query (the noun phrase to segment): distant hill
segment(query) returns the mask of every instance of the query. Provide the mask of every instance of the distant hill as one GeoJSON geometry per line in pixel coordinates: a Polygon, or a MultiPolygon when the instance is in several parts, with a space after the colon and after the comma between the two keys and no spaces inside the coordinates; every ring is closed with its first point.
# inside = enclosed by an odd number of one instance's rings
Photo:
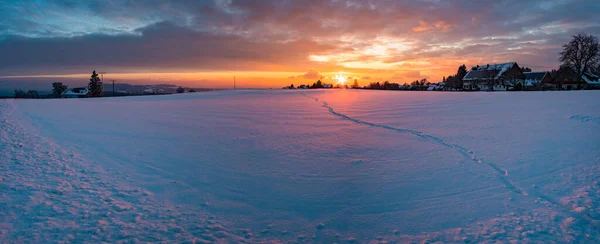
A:
{"type": "MultiPolygon", "coordinates": [[[[135,93],[143,93],[151,91],[155,93],[176,93],[176,90],[179,86],[171,84],[159,84],[139,85],[135,85],[124,83],[115,84],[115,88],[114,88],[116,92],[135,93]]],[[[105,83],[103,86],[105,92],[113,92],[113,87],[112,83],[105,83]]],[[[216,89],[204,88],[195,88],[183,87],[187,89],[185,90],[193,89],[198,92],[201,91],[210,91],[216,89]]]]}

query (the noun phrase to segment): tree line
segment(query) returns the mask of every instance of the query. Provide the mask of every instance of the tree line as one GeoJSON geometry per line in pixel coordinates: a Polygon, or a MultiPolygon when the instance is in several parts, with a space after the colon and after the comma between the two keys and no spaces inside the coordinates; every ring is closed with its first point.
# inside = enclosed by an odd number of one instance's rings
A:
{"type": "MultiPolygon", "coordinates": [[[[331,87],[326,87],[326,84],[319,79],[311,85],[310,84],[306,85],[302,84],[297,86],[297,87],[292,84],[286,88],[296,89],[294,88],[305,89],[314,89],[333,88],[341,88],[346,87],[341,85],[342,84],[331,85],[331,87]]],[[[357,79],[354,79],[354,80],[353,84],[348,88],[350,88],[354,89],[359,88],[357,79]]]]}
{"type": "MultiPolygon", "coordinates": [[[[88,96],[95,97],[100,97],[104,96],[103,84],[101,80],[95,70],[91,73],[91,77],[87,87],[89,94],[88,96]]],[[[60,82],[52,82],[52,94],[45,97],[61,98],[66,91],[68,90],[68,86],[60,82]]],[[[14,89],[14,98],[31,98],[35,99],[39,98],[43,98],[43,96],[40,96],[36,90],[30,90],[26,92],[20,89],[14,89]]]]}

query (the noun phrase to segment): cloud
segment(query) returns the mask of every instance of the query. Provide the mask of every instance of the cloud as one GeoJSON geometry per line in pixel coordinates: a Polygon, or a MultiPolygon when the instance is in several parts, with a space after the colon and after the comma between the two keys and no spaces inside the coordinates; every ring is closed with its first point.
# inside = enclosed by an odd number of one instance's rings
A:
{"type": "MultiPolygon", "coordinates": [[[[9,1],[0,8],[0,74],[6,75],[84,72],[93,69],[110,70],[114,72],[174,71],[181,72],[214,70],[285,71],[296,73],[311,69],[317,69],[324,73],[344,71],[366,76],[379,77],[393,77],[399,69],[405,72],[421,71],[420,75],[440,77],[456,72],[457,65],[512,61],[543,67],[558,67],[557,56],[561,46],[574,33],[583,31],[600,36],[600,24],[597,20],[600,5],[594,1],[578,0],[545,1],[539,0],[472,1],[468,0],[446,1],[387,1],[275,0],[251,1],[242,0],[206,1],[172,1],[150,0],[141,1],[65,0],[39,1],[45,14],[35,11],[36,7],[30,2],[9,1]]],[[[321,77],[309,72],[305,73],[313,80],[321,77]]]]}
{"type": "Polygon", "coordinates": [[[365,76],[360,79],[366,80],[370,80],[372,78],[369,76],[365,76]]]}
{"type": "Polygon", "coordinates": [[[419,80],[426,77],[421,76],[421,73],[418,71],[406,71],[404,72],[398,72],[392,75],[391,80],[394,82],[403,82],[401,83],[417,80],[419,80]]]}
{"type": "Polygon", "coordinates": [[[444,32],[447,32],[452,29],[453,25],[441,20],[436,22],[432,24],[424,20],[419,21],[419,26],[413,27],[411,30],[414,32],[420,32],[432,30],[440,30],[444,32]]]}
{"type": "Polygon", "coordinates": [[[218,34],[206,32],[199,32],[167,22],[162,22],[136,30],[136,35],[113,35],[94,34],[75,37],[46,38],[9,37],[0,44],[0,70],[5,74],[28,72],[33,69],[39,70],[66,69],[74,70],[109,69],[114,72],[133,70],[157,69],[183,71],[196,70],[254,70],[257,66],[261,69],[278,69],[304,63],[310,52],[332,49],[332,47],[325,44],[321,44],[308,40],[297,40],[284,43],[275,43],[259,42],[231,34],[218,34]]]}
{"type": "Polygon", "coordinates": [[[320,73],[320,72],[314,69],[310,69],[304,74],[300,76],[304,78],[305,79],[322,79],[323,77],[320,73]]]}

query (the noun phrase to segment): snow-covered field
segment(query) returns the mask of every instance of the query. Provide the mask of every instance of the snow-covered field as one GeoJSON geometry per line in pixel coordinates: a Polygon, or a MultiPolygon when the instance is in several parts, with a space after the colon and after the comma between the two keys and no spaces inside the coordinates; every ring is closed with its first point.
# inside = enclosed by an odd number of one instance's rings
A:
{"type": "Polygon", "coordinates": [[[81,242],[224,242],[262,242],[273,241],[310,243],[357,242],[511,242],[600,242],[600,92],[588,91],[569,92],[485,93],[403,92],[341,90],[279,91],[224,91],[175,95],[92,99],[28,100],[0,100],[0,243],[81,242]]]}

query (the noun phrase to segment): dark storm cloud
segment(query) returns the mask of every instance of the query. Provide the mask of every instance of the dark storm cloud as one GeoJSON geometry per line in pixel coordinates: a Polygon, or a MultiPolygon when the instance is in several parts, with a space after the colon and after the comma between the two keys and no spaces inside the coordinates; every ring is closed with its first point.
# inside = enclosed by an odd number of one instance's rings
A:
{"type": "Polygon", "coordinates": [[[326,50],[331,47],[306,40],[297,40],[285,43],[273,43],[257,42],[238,36],[207,33],[194,31],[167,23],[159,23],[137,30],[138,35],[132,34],[115,36],[99,34],[62,38],[37,38],[9,37],[0,46],[0,68],[5,72],[26,72],[28,68],[42,68],[47,67],[54,68],[67,67],[78,68],[109,67],[113,70],[118,70],[122,67],[129,67],[143,70],[145,67],[170,68],[181,70],[187,68],[199,70],[208,69],[236,69],[253,70],[255,65],[279,65],[304,60],[308,52],[313,51],[326,50]]]}

